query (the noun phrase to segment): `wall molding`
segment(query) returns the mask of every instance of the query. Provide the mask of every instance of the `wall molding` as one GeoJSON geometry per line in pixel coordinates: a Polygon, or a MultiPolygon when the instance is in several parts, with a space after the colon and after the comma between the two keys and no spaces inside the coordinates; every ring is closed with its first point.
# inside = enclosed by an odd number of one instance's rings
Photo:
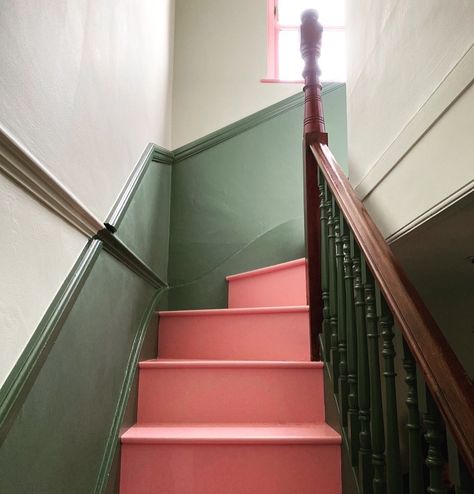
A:
{"type": "Polygon", "coordinates": [[[474,80],[474,43],[461,58],[419,110],[405,126],[394,140],[368,171],[357,185],[353,185],[359,198],[363,201],[381,184],[390,173],[448,110],[471,85],[474,80]]]}
{"type": "Polygon", "coordinates": [[[149,165],[153,162],[172,165],[174,160],[173,153],[150,142],[126,182],[105,222],[105,226],[112,232],[116,232],[134,195],[140,184],[147,170],[149,165]]]}
{"type": "MultiPolygon", "coordinates": [[[[182,161],[192,156],[202,152],[261,124],[268,120],[293,109],[304,105],[304,94],[300,92],[237,121],[190,143],[180,147],[173,151],[174,159],[175,163],[182,161]]],[[[323,85],[322,96],[329,93],[345,85],[341,83],[328,83],[323,85]]]]}
{"type": "Polygon", "coordinates": [[[21,144],[10,135],[4,128],[0,127],[0,170],[36,199],[56,213],[72,226],[88,237],[92,237],[105,226],[91,212],[58,180],[21,144]]]}
{"type": "MultiPolygon", "coordinates": [[[[89,241],[57,293],[7,378],[0,388],[0,443],[2,442],[34,380],[61,330],[62,326],[77,298],[102,248],[155,288],[160,290],[168,286],[157,274],[78,201],[72,193],[65,187],[34,157],[0,127],[0,169],[42,204],[51,209],[72,226],[88,237],[89,241]]],[[[173,164],[172,153],[153,144],[149,144],[122,191],[109,217],[114,219],[117,228],[124,216],[149,164],[153,162],[173,164]]]]}
{"type": "Polygon", "coordinates": [[[385,239],[390,244],[395,242],[404,236],[408,234],[426,222],[430,220],[465,197],[474,192],[474,180],[472,180],[430,208],[399,229],[394,232],[385,239]]]}
{"type": "Polygon", "coordinates": [[[168,287],[167,283],[160,278],[149,266],[132,251],[117,237],[110,231],[106,228],[103,228],[95,237],[96,239],[101,240],[104,244],[104,249],[114,257],[154,287],[159,288],[168,287]]]}
{"type": "Polygon", "coordinates": [[[98,240],[91,240],[84,249],[67,278],[62,285],[16,363],[0,390],[0,444],[2,443],[17,413],[21,407],[22,403],[51,348],[54,344],[67,317],[79,295],[82,288],[102,248],[102,242],[98,240]]]}
{"type": "Polygon", "coordinates": [[[145,173],[151,162],[164,163],[169,165],[173,164],[173,154],[153,143],[149,144],[127,181],[109,215],[106,224],[102,223],[57,179],[28,151],[0,126],[0,169],[37,200],[55,212],[63,219],[90,239],[99,239],[104,243],[105,249],[121,262],[156,288],[160,288],[168,285],[155,272],[120,240],[107,231],[116,232],[145,173]]]}

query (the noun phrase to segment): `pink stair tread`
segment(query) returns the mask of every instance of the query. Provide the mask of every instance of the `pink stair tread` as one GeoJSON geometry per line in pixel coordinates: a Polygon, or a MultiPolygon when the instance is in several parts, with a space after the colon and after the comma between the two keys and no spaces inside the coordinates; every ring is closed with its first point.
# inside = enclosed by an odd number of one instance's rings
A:
{"type": "Polygon", "coordinates": [[[271,424],[244,426],[239,424],[235,425],[220,425],[222,426],[187,424],[182,425],[170,424],[164,424],[157,426],[133,426],[122,435],[122,444],[173,444],[178,443],[211,444],[221,443],[230,444],[341,444],[341,436],[325,423],[319,424],[303,424],[285,425],[271,424]]]}
{"type": "Polygon", "coordinates": [[[309,312],[308,306],[294,306],[288,307],[248,308],[182,311],[160,311],[160,323],[158,353],[160,358],[228,359],[253,360],[309,360],[310,356],[309,312]]]}
{"type": "Polygon", "coordinates": [[[306,260],[300,259],[277,265],[229,276],[229,309],[160,311],[157,359],[140,362],[137,424],[122,433],[120,494],[137,494],[341,494],[341,436],[325,423],[323,376],[323,363],[310,361],[309,309],[306,303],[306,260]]]}
{"type": "Polygon", "coordinates": [[[245,307],[252,307],[306,305],[306,259],[300,259],[237,274],[228,276],[225,278],[229,282],[228,304],[230,308],[245,307]]]}

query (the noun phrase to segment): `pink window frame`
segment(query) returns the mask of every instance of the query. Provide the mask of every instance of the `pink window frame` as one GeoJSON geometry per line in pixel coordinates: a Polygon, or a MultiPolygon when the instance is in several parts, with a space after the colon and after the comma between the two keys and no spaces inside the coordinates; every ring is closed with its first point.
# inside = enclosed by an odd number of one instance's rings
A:
{"type": "Polygon", "coordinates": [[[278,0],[267,0],[267,77],[260,81],[264,83],[297,83],[302,84],[304,80],[281,80],[279,77],[279,32],[283,29],[295,29],[295,26],[281,26],[276,15],[278,7],[278,0]]]}
{"type": "MultiPolygon", "coordinates": [[[[276,14],[278,9],[278,0],[267,0],[267,77],[260,80],[264,83],[296,83],[300,84],[304,83],[303,79],[295,80],[283,80],[279,78],[279,32],[282,30],[298,30],[299,26],[280,25],[276,14]]],[[[328,30],[344,30],[344,26],[323,26],[328,30]]]]}

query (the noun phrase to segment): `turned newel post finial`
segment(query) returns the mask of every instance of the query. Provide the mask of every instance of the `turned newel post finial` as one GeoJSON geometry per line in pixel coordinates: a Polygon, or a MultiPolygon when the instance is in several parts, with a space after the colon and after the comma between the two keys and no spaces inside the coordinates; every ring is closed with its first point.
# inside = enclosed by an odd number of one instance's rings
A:
{"type": "Polygon", "coordinates": [[[322,25],[318,22],[318,11],[310,9],[303,12],[301,18],[302,22],[301,27],[301,46],[300,44],[301,55],[305,63],[305,66],[302,74],[304,78],[305,107],[304,130],[304,134],[306,141],[310,144],[316,142],[327,144],[327,135],[325,131],[324,119],[321,98],[321,85],[319,77],[321,73],[318,63],[321,50],[321,41],[323,29],[322,25]]]}

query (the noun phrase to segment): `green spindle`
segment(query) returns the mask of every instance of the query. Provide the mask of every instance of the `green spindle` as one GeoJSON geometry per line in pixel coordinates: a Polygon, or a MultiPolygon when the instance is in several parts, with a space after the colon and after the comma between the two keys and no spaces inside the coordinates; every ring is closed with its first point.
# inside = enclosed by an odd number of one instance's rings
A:
{"type": "Polygon", "coordinates": [[[337,221],[336,220],[336,204],[333,196],[331,199],[331,206],[328,212],[328,257],[329,289],[329,313],[331,340],[330,349],[331,369],[334,393],[337,397],[338,388],[339,368],[337,329],[337,287],[336,264],[336,255],[335,246],[337,221]]]}
{"type": "Polygon", "coordinates": [[[408,464],[409,486],[409,494],[416,494],[424,492],[423,471],[423,464],[420,419],[418,404],[416,364],[407,343],[403,339],[404,355],[403,364],[406,374],[405,381],[408,388],[406,403],[408,411],[407,429],[408,431],[408,464]]]}
{"type": "Polygon", "coordinates": [[[322,355],[324,362],[328,362],[328,357],[330,346],[330,332],[329,309],[329,276],[327,255],[328,241],[328,225],[327,210],[328,206],[327,199],[327,186],[320,169],[318,167],[318,176],[320,195],[320,211],[321,233],[321,282],[323,309],[322,334],[322,355]]]}
{"type": "Polygon", "coordinates": [[[367,270],[365,288],[366,318],[368,345],[368,350],[370,377],[370,404],[371,426],[372,450],[372,462],[374,470],[373,485],[375,494],[386,494],[385,469],[385,459],[384,452],[385,446],[382,402],[379,357],[379,351],[376,307],[374,281],[370,271],[367,270]]]}
{"type": "Polygon", "coordinates": [[[450,478],[455,490],[455,494],[474,494],[474,478],[471,477],[463,460],[458,451],[457,446],[451,434],[447,431],[448,458],[450,478]]]}
{"type": "Polygon", "coordinates": [[[426,462],[429,472],[429,485],[426,491],[431,494],[446,494],[446,489],[443,480],[443,468],[445,463],[442,452],[444,440],[444,433],[442,419],[437,407],[425,384],[425,412],[423,416],[424,425],[426,430],[425,437],[428,447],[426,462]]]}
{"type": "Polygon", "coordinates": [[[358,382],[359,420],[360,428],[359,441],[360,445],[359,452],[359,484],[361,494],[369,494],[373,492],[372,483],[373,475],[370,424],[370,403],[368,355],[367,337],[365,315],[365,306],[362,273],[362,267],[365,266],[365,262],[361,254],[358,246],[354,243],[354,250],[352,258],[353,263],[355,310],[355,316],[357,336],[357,368],[358,382]]]}
{"type": "Polygon", "coordinates": [[[358,414],[357,375],[357,334],[355,325],[354,304],[354,283],[352,255],[354,251],[354,240],[352,232],[349,229],[349,235],[345,235],[343,239],[344,269],[345,291],[346,332],[347,342],[347,380],[349,389],[348,402],[348,432],[350,449],[351,463],[354,467],[358,465],[359,443],[359,435],[360,431],[358,414]]]}
{"type": "Polygon", "coordinates": [[[396,354],[393,342],[394,336],[393,328],[394,322],[391,312],[385,300],[377,286],[376,292],[377,312],[379,319],[379,332],[382,336],[383,345],[382,348],[382,354],[384,361],[385,398],[386,426],[386,466],[387,492],[390,494],[399,494],[402,489],[402,479],[399,438],[397,405],[396,386],[395,380],[396,376],[394,359],[396,354]]]}
{"type": "Polygon", "coordinates": [[[341,420],[343,427],[347,427],[348,399],[347,366],[346,322],[346,314],[344,269],[343,254],[343,242],[348,240],[344,228],[344,220],[341,212],[339,210],[339,221],[336,230],[336,263],[337,285],[338,342],[339,364],[339,380],[338,387],[339,403],[341,420]]]}

